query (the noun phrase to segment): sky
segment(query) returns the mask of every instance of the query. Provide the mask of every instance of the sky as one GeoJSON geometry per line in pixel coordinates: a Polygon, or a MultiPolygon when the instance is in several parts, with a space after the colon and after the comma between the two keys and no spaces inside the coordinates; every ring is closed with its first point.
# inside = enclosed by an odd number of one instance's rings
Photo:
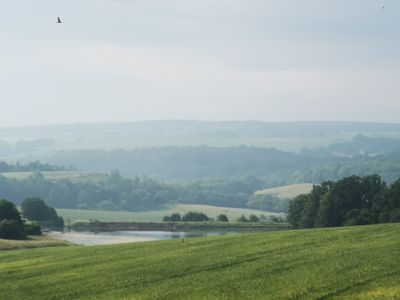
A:
{"type": "Polygon", "coordinates": [[[119,122],[167,119],[291,121],[347,121],[400,122],[400,0],[135,0],[13,0],[0,3],[0,126],[86,122],[119,122]],[[63,20],[62,24],[56,24],[58,15],[63,20]]]}

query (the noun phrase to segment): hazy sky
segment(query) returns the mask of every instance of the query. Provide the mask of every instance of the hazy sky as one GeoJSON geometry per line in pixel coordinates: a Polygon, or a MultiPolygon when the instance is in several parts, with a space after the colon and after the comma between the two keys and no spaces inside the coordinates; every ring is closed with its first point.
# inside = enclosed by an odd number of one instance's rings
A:
{"type": "Polygon", "coordinates": [[[252,119],[270,121],[323,120],[376,121],[400,122],[400,1],[393,0],[143,0],[14,0],[2,2],[0,8],[0,97],[1,110],[0,126],[73,122],[154,120],[163,119],[237,120],[252,119]],[[64,24],[56,24],[58,15],[62,18],[64,24]]]}

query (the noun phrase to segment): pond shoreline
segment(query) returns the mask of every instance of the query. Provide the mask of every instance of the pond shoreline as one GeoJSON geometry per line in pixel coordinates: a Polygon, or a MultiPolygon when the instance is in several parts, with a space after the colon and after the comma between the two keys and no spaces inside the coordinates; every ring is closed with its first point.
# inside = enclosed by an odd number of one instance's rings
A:
{"type": "Polygon", "coordinates": [[[264,231],[288,230],[290,226],[286,223],[280,223],[260,222],[254,223],[234,222],[229,222],[225,223],[221,222],[105,222],[95,221],[93,222],[77,222],[66,227],[79,231],[80,230],[109,231],[122,230],[158,231],[173,231],[206,230],[266,230],[264,231]]]}

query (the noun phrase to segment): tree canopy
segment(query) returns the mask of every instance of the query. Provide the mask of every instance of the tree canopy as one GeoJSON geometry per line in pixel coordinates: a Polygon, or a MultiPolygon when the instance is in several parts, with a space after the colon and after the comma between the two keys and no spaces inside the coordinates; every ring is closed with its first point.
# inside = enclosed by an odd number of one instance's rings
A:
{"type": "Polygon", "coordinates": [[[388,186],[378,175],[364,176],[366,177],[352,176],[346,177],[337,181],[327,181],[313,187],[312,191],[308,194],[298,196],[290,202],[289,209],[288,220],[294,228],[332,227],[348,225],[360,225],[400,221],[400,179],[388,186]]]}

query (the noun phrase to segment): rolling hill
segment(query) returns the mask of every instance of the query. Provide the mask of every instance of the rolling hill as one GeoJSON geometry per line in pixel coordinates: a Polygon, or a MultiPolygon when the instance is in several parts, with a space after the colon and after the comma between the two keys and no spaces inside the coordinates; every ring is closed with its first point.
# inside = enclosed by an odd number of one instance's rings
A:
{"type": "Polygon", "coordinates": [[[0,252],[0,295],[6,299],[182,299],[367,299],[398,299],[400,295],[400,263],[398,259],[400,248],[400,224],[289,231],[231,236],[178,240],[163,242],[84,247],[68,247],[7,251],[0,252]]]}

